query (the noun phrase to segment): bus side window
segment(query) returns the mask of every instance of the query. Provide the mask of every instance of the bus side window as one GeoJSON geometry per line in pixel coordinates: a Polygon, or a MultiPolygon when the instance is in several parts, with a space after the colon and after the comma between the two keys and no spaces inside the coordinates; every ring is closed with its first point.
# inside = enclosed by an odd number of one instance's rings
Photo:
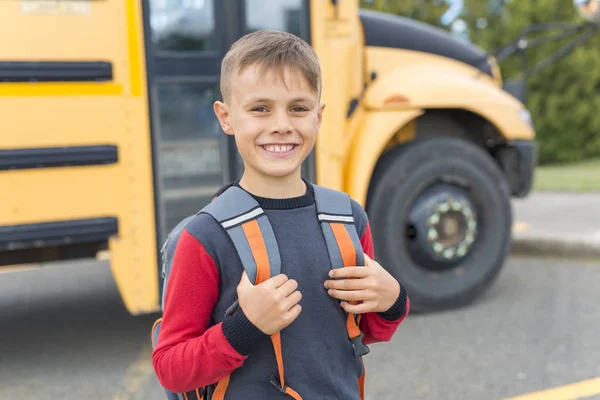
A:
{"type": "Polygon", "coordinates": [[[217,88],[194,82],[162,82],[157,84],[158,106],[158,124],[154,127],[157,131],[159,156],[159,172],[162,202],[164,209],[164,230],[161,234],[161,238],[182,219],[194,213],[206,203],[222,184],[222,167],[224,160],[221,159],[220,146],[222,133],[212,106],[217,97],[217,88]]]}
{"type": "Polygon", "coordinates": [[[214,0],[150,0],[150,24],[152,31],[152,40],[155,52],[190,52],[209,51],[217,49],[214,12],[214,0]]]}
{"type": "Polygon", "coordinates": [[[246,33],[264,29],[284,31],[294,34],[308,41],[308,25],[306,24],[308,11],[305,0],[245,0],[246,28],[246,33]]]}

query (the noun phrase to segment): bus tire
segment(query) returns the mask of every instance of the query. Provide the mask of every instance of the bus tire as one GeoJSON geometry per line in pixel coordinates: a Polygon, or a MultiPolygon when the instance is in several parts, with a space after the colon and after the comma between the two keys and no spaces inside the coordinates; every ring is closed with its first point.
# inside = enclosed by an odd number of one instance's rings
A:
{"type": "Polygon", "coordinates": [[[376,260],[405,286],[410,299],[411,311],[430,312],[462,307],[472,302],[490,286],[497,277],[510,250],[512,219],[509,187],[503,174],[491,156],[471,142],[456,138],[438,137],[414,141],[392,150],[383,156],[375,171],[367,206],[367,210],[372,227],[376,260]]]}

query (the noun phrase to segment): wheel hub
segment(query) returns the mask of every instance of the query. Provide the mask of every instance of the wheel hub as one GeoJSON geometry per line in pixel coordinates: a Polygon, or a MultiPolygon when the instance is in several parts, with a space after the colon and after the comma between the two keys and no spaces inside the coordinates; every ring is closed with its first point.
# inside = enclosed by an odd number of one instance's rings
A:
{"type": "Polygon", "coordinates": [[[467,255],[475,242],[478,229],[475,208],[466,191],[454,185],[440,184],[429,188],[417,198],[409,214],[407,230],[407,236],[411,239],[408,243],[411,254],[423,267],[437,270],[452,267],[467,255]]]}
{"type": "Polygon", "coordinates": [[[435,207],[435,212],[427,219],[428,231],[427,238],[435,253],[449,260],[458,257],[463,257],[468,251],[474,240],[475,230],[477,225],[474,219],[474,213],[469,204],[462,201],[457,201],[450,197],[446,202],[437,203],[435,207]]]}

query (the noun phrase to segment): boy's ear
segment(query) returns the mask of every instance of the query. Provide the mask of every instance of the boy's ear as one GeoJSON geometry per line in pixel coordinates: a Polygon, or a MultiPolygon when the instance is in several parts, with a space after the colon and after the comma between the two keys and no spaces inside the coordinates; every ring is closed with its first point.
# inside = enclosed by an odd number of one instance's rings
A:
{"type": "Polygon", "coordinates": [[[320,127],[322,122],[322,118],[323,112],[325,108],[326,104],[322,103],[320,103],[318,108],[317,115],[318,120],[317,121],[317,131],[320,127]]]}
{"type": "Polygon", "coordinates": [[[233,135],[233,129],[231,125],[230,118],[230,114],[228,108],[226,104],[220,101],[215,101],[214,106],[213,104],[214,111],[224,132],[229,135],[233,135]]]}

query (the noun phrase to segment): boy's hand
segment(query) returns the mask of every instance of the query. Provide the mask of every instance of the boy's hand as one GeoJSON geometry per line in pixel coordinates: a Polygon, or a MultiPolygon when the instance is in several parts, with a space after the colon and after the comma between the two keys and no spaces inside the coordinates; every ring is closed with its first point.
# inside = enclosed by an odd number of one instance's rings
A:
{"type": "Polygon", "coordinates": [[[301,312],[301,307],[298,303],[302,297],[301,293],[296,290],[298,286],[296,281],[289,279],[283,274],[278,275],[267,280],[258,285],[253,285],[244,271],[237,290],[239,305],[250,322],[267,335],[272,335],[278,332],[293,322],[301,312]]]}
{"type": "Polygon", "coordinates": [[[364,254],[366,266],[350,267],[338,268],[331,270],[330,275],[333,279],[342,278],[355,278],[353,279],[329,280],[325,281],[325,287],[329,289],[328,294],[333,297],[342,300],[341,305],[347,313],[361,314],[371,312],[384,312],[390,309],[394,305],[400,294],[400,285],[398,281],[378,263],[364,254]],[[363,303],[354,305],[347,302],[350,301],[361,301],[363,303]]]}

